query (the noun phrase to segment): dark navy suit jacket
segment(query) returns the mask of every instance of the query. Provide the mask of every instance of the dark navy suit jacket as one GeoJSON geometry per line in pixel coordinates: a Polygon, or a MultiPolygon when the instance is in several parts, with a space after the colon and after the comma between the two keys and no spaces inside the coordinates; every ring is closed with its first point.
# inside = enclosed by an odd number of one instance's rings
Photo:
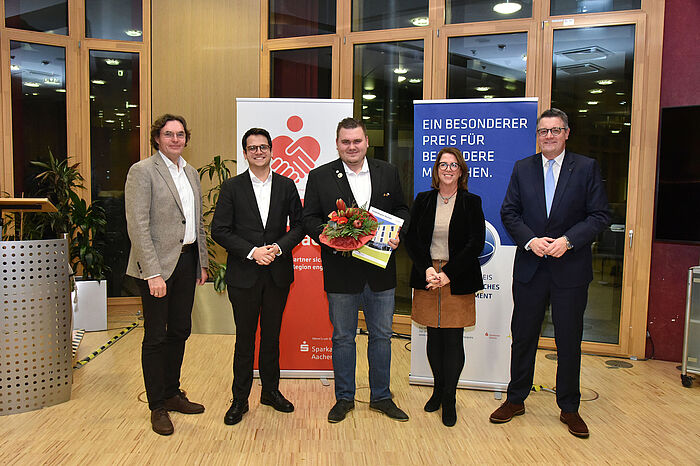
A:
{"type": "Polygon", "coordinates": [[[513,279],[528,284],[542,261],[549,261],[552,280],[558,287],[573,287],[587,285],[592,279],[592,258],[591,245],[596,235],[608,226],[610,219],[607,197],[597,162],[593,159],[566,150],[564,157],[549,217],[546,212],[542,155],[539,153],[516,162],[501,210],[501,216],[504,226],[517,246],[513,274],[513,279]],[[574,247],[559,258],[550,257],[542,258],[524,248],[530,238],[546,236],[556,238],[566,235],[574,247]]]}

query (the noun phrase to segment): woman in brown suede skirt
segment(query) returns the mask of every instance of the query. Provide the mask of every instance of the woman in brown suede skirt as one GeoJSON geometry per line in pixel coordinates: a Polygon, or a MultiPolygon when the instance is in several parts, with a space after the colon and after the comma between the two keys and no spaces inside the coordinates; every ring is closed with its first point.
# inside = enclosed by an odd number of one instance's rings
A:
{"type": "Polygon", "coordinates": [[[446,147],[439,152],[432,170],[432,189],[418,194],[413,205],[405,244],[413,263],[409,285],[414,289],[412,312],[412,320],[427,327],[427,356],[434,378],[434,390],[424,409],[429,412],[436,411],[442,406],[442,421],[447,426],[453,426],[456,422],[455,398],[457,385],[464,363],[463,328],[475,325],[475,292],[484,288],[478,257],[484,246],[485,224],[480,197],[467,191],[468,170],[461,151],[456,148],[446,147]]]}

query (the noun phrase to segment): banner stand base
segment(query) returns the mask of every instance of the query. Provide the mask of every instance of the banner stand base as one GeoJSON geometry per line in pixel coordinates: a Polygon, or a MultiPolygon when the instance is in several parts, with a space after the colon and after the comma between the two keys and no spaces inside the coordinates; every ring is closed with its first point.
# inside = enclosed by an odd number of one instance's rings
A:
{"type": "MultiPolygon", "coordinates": [[[[500,400],[501,392],[506,392],[508,384],[507,383],[485,382],[462,379],[460,379],[458,383],[458,388],[490,391],[494,391],[494,396],[500,400]]],[[[409,383],[415,385],[422,385],[433,386],[434,382],[433,377],[419,376],[414,376],[409,374],[409,383]]]]}
{"type": "MultiPolygon", "coordinates": [[[[334,374],[332,370],[280,370],[280,378],[295,378],[299,379],[304,378],[319,378],[324,386],[330,385],[327,379],[332,379],[334,374]]],[[[259,370],[255,369],[253,373],[254,378],[259,378],[259,370]]],[[[259,385],[262,382],[258,381],[259,385]]]]}

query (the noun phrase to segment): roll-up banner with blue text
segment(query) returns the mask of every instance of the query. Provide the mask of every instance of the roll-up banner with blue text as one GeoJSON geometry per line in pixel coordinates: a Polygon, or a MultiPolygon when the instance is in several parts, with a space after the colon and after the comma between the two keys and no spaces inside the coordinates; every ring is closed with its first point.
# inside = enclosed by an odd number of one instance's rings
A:
{"type": "MultiPolygon", "coordinates": [[[[414,101],[414,195],[430,189],[432,168],[439,151],[445,146],[456,147],[462,151],[469,170],[469,191],[480,196],[486,221],[486,243],[480,258],[484,282],[484,290],[476,294],[476,326],[465,328],[464,341],[466,363],[459,379],[459,387],[488,390],[505,391],[510,378],[509,371],[511,344],[510,322],[512,311],[512,270],[516,247],[501,223],[500,210],[515,162],[534,153],[536,149],[536,124],[538,105],[538,98],[484,99],[414,101]]],[[[425,328],[413,322],[412,331],[411,369],[409,379],[410,383],[430,385],[434,382],[425,351],[427,333],[425,328]]]]}

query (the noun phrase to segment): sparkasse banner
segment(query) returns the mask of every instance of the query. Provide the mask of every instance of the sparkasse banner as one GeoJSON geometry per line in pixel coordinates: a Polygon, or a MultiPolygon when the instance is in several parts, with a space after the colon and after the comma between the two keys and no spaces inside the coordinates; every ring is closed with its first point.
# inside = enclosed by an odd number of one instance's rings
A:
{"type": "MultiPolygon", "coordinates": [[[[337,158],[335,135],[337,123],[345,117],[352,116],[353,100],[254,98],[237,98],[236,102],[237,112],[237,141],[241,140],[244,133],[251,127],[260,127],[269,131],[273,139],[273,158],[271,166],[274,171],[294,180],[303,202],[308,173],[314,168],[337,158]]],[[[332,377],[332,326],[329,319],[327,299],[324,291],[320,247],[306,235],[293,252],[295,280],[291,287],[283,318],[280,336],[280,368],[282,377],[332,377]]],[[[238,145],[237,170],[239,174],[248,169],[240,144],[238,145]]],[[[258,365],[259,329],[257,330],[255,369],[258,365]]]]}

